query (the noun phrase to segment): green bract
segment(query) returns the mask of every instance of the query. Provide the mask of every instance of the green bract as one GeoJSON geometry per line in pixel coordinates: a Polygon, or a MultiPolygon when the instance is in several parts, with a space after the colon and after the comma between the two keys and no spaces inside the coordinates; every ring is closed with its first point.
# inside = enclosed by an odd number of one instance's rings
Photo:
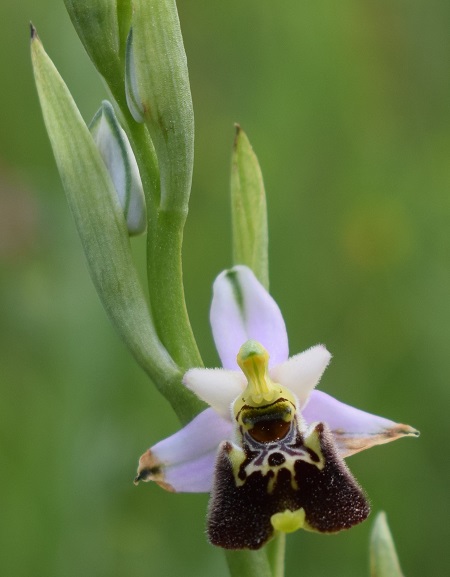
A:
{"type": "Polygon", "coordinates": [[[245,133],[240,127],[236,125],[236,133],[233,152],[231,178],[231,193],[233,244],[233,256],[234,264],[243,264],[251,268],[264,287],[268,289],[269,282],[268,261],[268,232],[266,198],[262,175],[257,158],[245,133]]]}
{"type": "Polygon", "coordinates": [[[108,85],[115,85],[123,80],[124,70],[124,57],[125,41],[129,26],[131,15],[131,0],[64,0],[68,12],[75,28],[88,54],[99,72],[105,79],[108,85]]]}
{"type": "Polygon", "coordinates": [[[404,577],[403,573],[401,569],[390,530],[387,521],[385,512],[380,512],[376,517],[371,536],[370,553],[370,559],[371,577],[404,577]]]}

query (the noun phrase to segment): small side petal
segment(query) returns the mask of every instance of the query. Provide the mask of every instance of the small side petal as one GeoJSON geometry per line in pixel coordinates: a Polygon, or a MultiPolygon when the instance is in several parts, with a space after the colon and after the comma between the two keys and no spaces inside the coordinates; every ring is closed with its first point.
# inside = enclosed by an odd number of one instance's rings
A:
{"type": "Polygon", "coordinates": [[[272,368],[270,372],[272,379],[293,391],[299,401],[299,406],[301,410],[305,405],[311,392],[319,382],[322,375],[331,360],[331,355],[327,349],[322,345],[317,345],[305,351],[292,357],[286,362],[272,368]]]}
{"type": "Polygon", "coordinates": [[[160,442],[143,454],[140,459],[135,484],[141,481],[154,481],[167,491],[182,492],[207,492],[211,489],[217,449],[222,441],[233,437],[233,428],[230,422],[223,419],[212,409],[206,409],[181,430],[160,442]]]}
{"type": "Polygon", "coordinates": [[[202,369],[198,368],[187,371],[183,378],[183,384],[197,395],[201,399],[206,402],[222,417],[226,419],[231,420],[230,408],[232,403],[242,392],[245,388],[246,382],[244,375],[240,372],[222,369],[202,369]]]}
{"type": "Polygon", "coordinates": [[[341,456],[346,457],[376,445],[390,442],[405,436],[418,436],[419,432],[410,426],[396,423],[385,418],[368,413],[345,404],[320,391],[312,391],[308,404],[302,412],[304,419],[309,423],[320,421],[327,423],[333,435],[341,456]]]}
{"type": "Polygon", "coordinates": [[[213,298],[211,307],[210,318],[215,343],[224,368],[234,370],[238,369],[236,358],[239,349],[246,341],[251,339],[260,342],[270,353],[270,366],[274,366],[288,360],[288,342],[285,324],[279,308],[275,301],[256,278],[252,271],[246,266],[238,265],[229,270],[222,272],[217,278],[213,287],[213,298]]]}

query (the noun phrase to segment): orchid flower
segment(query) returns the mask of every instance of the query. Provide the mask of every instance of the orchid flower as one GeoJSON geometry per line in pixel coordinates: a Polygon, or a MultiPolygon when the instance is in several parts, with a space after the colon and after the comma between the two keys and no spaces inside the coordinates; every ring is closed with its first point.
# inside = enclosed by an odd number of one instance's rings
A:
{"type": "Polygon", "coordinates": [[[208,520],[208,536],[212,543],[230,549],[258,549],[277,531],[289,532],[301,528],[329,533],[348,528],[364,520],[370,509],[364,493],[345,465],[343,458],[378,444],[389,442],[403,436],[418,436],[416,429],[360,410],[340,402],[315,388],[332,357],[323,345],[317,345],[288,359],[288,342],[285,324],[278,306],[249,268],[240,265],[220,274],[214,284],[210,317],[214,339],[223,367],[219,369],[192,368],[184,375],[183,384],[210,405],[183,429],[152,447],[140,458],[136,481],[154,481],[167,490],[180,492],[211,492],[208,520]]]}

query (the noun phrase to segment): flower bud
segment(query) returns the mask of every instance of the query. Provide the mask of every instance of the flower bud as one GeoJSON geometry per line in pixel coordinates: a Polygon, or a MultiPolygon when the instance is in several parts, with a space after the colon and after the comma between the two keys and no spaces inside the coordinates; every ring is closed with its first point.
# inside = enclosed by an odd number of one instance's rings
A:
{"type": "Polygon", "coordinates": [[[127,49],[127,70],[126,74],[130,107],[133,117],[144,120],[151,136],[158,159],[161,183],[161,210],[186,214],[190,192],[192,175],[194,144],[194,119],[186,59],[175,0],[135,0],[133,4],[132,33],[127,49]]]}
{"type": "Polygon", "coordinates": [[[133,30],[131,29],[128,35],[126,46],[125,67],[125,86],[127,105],[135,121],[142,124],[144,121],[144,111],[141,99],[139,95],[137,83],[133,49],[132,43],[133,41],[133,30]]]}
{"type": "Polygon", "coordinates": [[[137,235],[146,231],[146,209],[143,190],[138,168],[135,158],[126,134],[118,122],[111,104],[105,100],[93,119],[90,128],[92,135],[110,175],[115,188],[126,219],[127,227],[130,235],[137,235]]]}

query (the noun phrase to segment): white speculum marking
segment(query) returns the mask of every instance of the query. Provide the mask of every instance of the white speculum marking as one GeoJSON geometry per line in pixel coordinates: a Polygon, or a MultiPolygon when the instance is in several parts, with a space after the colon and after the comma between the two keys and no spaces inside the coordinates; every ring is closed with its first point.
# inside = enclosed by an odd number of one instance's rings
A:
{"type": "Polygon", "coordinates": [[[267,489],[270,494],[275,487],[279,472],[284,469],[290,472],[291,485],[294,490],[299,489],[295,476],[295,463],[300,460],[315,466],[321,471],[325,464],[323,456],[315,443],[310,443],[314,445],[314,450],[308,446],[314,432],[304,440],[303,446],[299,444],[297,419],[295,417],[290,425],[289,431],[284,438],[272,442],[262,443],[254,439],[249,432],[240,430],[242,437],[242,443],[243,449],[239,449],[240,456],[234,454],[233,464],[234,474],[237,486],[242,486],[252,473],[260,472],[264,477],[272,472],[267,489]],[[242,466],[246,459],[249,452],[256,455],[243,468],[242,466]]]}

